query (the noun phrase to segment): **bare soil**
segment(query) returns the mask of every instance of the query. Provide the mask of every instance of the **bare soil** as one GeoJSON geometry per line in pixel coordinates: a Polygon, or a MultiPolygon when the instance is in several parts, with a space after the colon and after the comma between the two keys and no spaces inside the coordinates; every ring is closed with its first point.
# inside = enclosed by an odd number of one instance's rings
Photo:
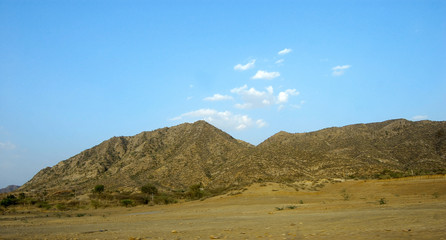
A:
{"type": "Polygon", "coordinates": [[[446,239],[446,176],[427,176],[422,177],[386,180],[354,180],[336,183],[328,183],[318,191],[298,191],[286,185],[274,183],[254,184],[241,193],[235,192],[231,195],[220,196],[200,201],[187,202],[170,205],[142,206],[127,208],[84,209],[58,212],[51,211],[27,213],[26,209],[0,216],[0,239],[446,239]]]}

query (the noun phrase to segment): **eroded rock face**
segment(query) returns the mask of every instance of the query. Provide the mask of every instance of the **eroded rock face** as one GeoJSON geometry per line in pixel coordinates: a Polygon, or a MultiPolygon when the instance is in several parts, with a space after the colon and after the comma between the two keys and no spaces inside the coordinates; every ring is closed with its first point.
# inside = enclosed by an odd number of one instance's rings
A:
{"type": "Polygon", "coordinates": [[[401,119],[377,123],[350,125],[345,127],[324,129],[316,132],[294,134],[283,132],[278,133],[257,146],[235,139],[226,133],[203,121],[199,121],[192,124],[187,123],[169,128],[164,128],[128,137],[114,137],[90,149],[84,151],[50,168],[43,169],[21,188],[25,191],[44,189],[74,189],[79,192],[86,191],[96,184],[104,184],[109,189],[129,188],[137,189],[149,181],[166,190],[180,190],[194,184],[201,183],[208,188],[217,188],[247,184],[257,181],[265,181],[288,182],[306,179],[343,178],[350,176],[367,176],[386,169],[398,171],[427,171],[446,168],[446,122],[435,122],[427,121],[413,122],[401,119]]]}

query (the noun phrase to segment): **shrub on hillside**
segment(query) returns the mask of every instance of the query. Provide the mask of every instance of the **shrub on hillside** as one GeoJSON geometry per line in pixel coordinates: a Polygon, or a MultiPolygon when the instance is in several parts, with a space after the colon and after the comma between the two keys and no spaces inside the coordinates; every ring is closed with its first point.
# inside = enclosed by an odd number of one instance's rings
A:
{"type": "Polygon", "coordinates": [[[0,203],[1,206],[6,207],[13,205],[14,205],[18,204],[19,200],[19,199],[16,198],[15,195],[8,195],[6,198],[2,199],[2,201],[0,203]]]}
{"type": "Polygon", "coordinates": [[[126,207],[133,206],[134,202],[130,199],[123,199],[122,201],[121,199],[121,204],[126,207]]]}
{"type": "Polygon", "coordinates": [[[104,192],[105,188],[104,185],[96,185],[93,190],[93,193],[102,194],[100,193],[104,192]]]}
{"type": "Polygon", "coordinates": [[[199,199],[203,197],[205,193],[204,190],[203,186],[200,182],[200,184],[196,184],[189,187],[189,191],[186,194],[187,197],[193,200],[195,200],[199,199]]]}
{"type": "Polygon", "coordinates": [[[149,201],[149,196],[151,197],[151,201],[154,201],[154,196],[158,194],[158,189],[153,185],[149,183],[141,187],[141,192],[146,194],[146,199],[145,197],[144,202],[146,205],[149,201]]]}

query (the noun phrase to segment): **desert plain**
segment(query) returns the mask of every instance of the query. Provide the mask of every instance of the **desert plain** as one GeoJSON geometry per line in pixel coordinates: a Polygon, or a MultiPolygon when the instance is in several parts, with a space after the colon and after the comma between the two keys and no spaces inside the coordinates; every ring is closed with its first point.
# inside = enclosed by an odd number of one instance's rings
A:
{"type": "Polygon", "coordinates": [[[438,175],[384,180],[355,180],[327,181],[314,189],[296,189],[287,184],[271,183],[256,183],[246,188],[223,195],[196,201],[182,202],[170,205],[140,206],[133,207],[87,208],[65,211],[49,211],[22,208],[0,215],[0,239],[446,239],[446,176],[438,175]]]}

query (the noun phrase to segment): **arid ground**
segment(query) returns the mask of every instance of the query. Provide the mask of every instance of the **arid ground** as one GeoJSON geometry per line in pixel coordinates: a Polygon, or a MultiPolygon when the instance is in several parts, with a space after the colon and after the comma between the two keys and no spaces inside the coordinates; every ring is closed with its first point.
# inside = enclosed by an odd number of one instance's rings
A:
{"type": "Polygon", "coordinates": [[[298,191],[286,185],[273,183],[255,184],[244,191],[199,201],[187,202],[170,205],[142,206],[128,208],[120,207],[100,209],[83,209],[62,212],[46,211],[27,213],[26,209],[0,216],[0,239],[446,239],[446,176],[441,176],[422,177],[386,180],[356,180],[334,183],[328,183],[318,191],[298,191]]]}

